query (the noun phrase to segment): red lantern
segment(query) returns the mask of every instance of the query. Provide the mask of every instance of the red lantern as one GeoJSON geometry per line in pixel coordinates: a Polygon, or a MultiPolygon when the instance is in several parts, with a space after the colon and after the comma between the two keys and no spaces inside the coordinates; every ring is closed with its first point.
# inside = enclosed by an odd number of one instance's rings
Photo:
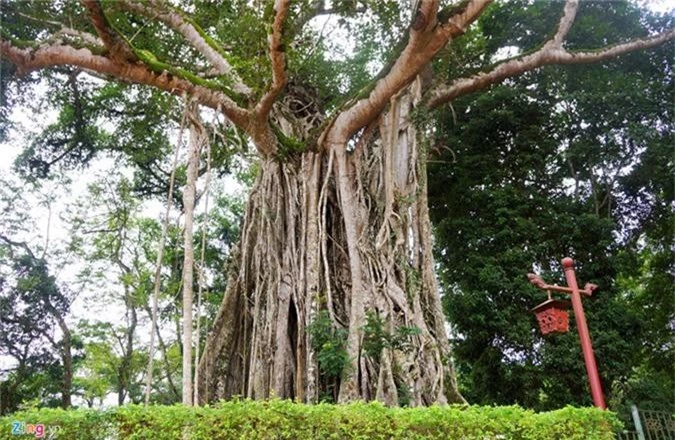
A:
{"type": "Polygon", "coordinates": [[[552,299],[549,298],[548,300],[532,309],[535,314],[539,324],[541,332],[545,335],[551,333],[564,333],[569,331],[569,315],[567,311],[571,306],[570,302],[552,299]]]}
{"type": "Polygon", "coordinates": [[[571,295],[577,330],[579,334],[582,350],[594,403],[596,407],[606,409],[602,388],[589,333],[583,309],[581,298],[582,293],[587,296],[591,296],[598,286],[590,283],[586,284],[583,290],[579,289],[574,270],[574,262],[571,258],[567,257],[562,260],[562,264],[567,282],[568,287],[547,284],[542,278],[534,274],[527,275],[530,282],[540,289],[548,291],[548,300],[531,310],[536,314],[543,335],[554,332],[567,332],[569,318],[566,309],[570,307],[568,303],[551,299],[551,291],[567,294],[571,295]]]}

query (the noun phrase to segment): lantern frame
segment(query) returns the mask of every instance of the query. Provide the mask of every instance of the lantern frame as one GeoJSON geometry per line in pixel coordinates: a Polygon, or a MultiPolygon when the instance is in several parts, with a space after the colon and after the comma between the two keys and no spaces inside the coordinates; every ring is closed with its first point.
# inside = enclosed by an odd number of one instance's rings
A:
{"type": "Polygon", "coordinates": [[[535,314],[542,334],[545,335],[553,333],[567,333],[569,330],[569,314],[568,310],[572,307],[571,302],[562,300],[552,299],[549,294],[549,299],[530,310],[535,314]]]}

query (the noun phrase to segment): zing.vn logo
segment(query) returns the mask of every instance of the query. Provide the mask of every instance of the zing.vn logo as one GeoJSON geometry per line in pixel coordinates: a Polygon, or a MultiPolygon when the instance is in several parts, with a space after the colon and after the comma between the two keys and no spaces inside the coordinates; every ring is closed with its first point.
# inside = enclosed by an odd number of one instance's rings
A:
{"type": "Polygon", "coordinates": [[[12,422],[12,435],[33,435],[35,438],[56,439],[57,434],[61,427],[57,425],[33,424],[16,421],[12,422]]]}

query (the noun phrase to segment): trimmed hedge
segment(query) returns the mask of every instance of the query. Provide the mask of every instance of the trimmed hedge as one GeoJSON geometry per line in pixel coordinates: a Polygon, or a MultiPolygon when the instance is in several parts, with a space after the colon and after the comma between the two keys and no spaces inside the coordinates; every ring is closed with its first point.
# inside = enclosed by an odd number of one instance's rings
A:
{"type": "Polygon", "coordinates": [[[306,405],[277,400],[263,402],[246,400],[223,402],[211,407],[157,406],[128,406],[103,410],[78,409],[66,411],[59,409],[43,409],[18,412],[0,419],[0,440],[34,438],[35,434],[12,435],[13,422],[44,425],[45,440],[58,425],[58,433],[53,438],[71,440],[130,439],[164,440],[189,438],[193,440],[252,439],[360,439],[364,440],[387,439],[452,439],[481,440],[516,439],[539,440],[563,439],[596,440],[612,439],[620,424],[613,413],[592,408],[579,408],[569,407],[545,413],[535,413],[517,406],[497,407],[463,406],[434,406],[427,408],[387,408],[377,403],[355,403],[347,405],[332,405],[328,404],[306,405]]]}

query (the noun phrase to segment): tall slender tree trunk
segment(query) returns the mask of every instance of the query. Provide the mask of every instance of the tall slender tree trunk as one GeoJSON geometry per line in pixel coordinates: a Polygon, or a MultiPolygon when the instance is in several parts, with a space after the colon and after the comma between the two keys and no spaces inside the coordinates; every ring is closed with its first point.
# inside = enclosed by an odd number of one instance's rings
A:
{"type": "Polygon", "coordinates": [[[211,145],[207,145],[207,167],[204,194],[204,214],[202,222],[202,230],[200,246],[200,258],[198,274],[198,293],[197,316],[196,331],[195,358],[194,396],[193,398],[196,405],[199,401],[199,388],[198,384],[199,380],[199,363],[201,339],[201,318],[203,294],[203,290],[205,281],[204,276],[205,259],[206,239],[209,209],[209,201],[211,170],[211,145]]]}
{"type": "Polygon", "coordinates": [[[192,377],[192,362],[193,322],[192,318],[193,296],[194,251],[193,238],[193,226],[196,190],[201,149],[205,140],[203,127],[199,121],[198,106],[195,105],[188,115],[190,128],[190,137],[187,172],[187,180],[183,196],[183,201],[185,213],[184,234],[184,256],[182,280],[183,288],[183,375],[183,404],[190,406],[193,404],[192,377]]]}
{"type": "Polygon", "coordinates": [[[334,144],[317,151],[264,159],[247,207],[240,244],[230,263],[227,289],[200,363],[200,398],[202,402],[238,395],[254,398],[280,397],[313,402],[330,392],[337,380],[338,401],[378,399],[389,405],[407,404],[414,405],[463,401],[456,388],[438,289],[434,273],[426,195],[425,152],[417,129],[409,118],[419,93],[419,83],[392,102],[391,109],[363,132],[355,145],[334,144]],[[341,374],[328,380],[326,365],[317,361],[322,348],[315,346],[308,330],[324,312],[333,326],[348,335],[341,345],[346,355],[341,374]],[[377,352],[364,349],[364,339],[372,338],[365,327],[369,319],[381,323],[389,337],[382,341],[377,352]]]}
{"type": "Polygon", "coordinates": [[[73,367],[72,350],[72,336],[64,320],[59,318],[59,324],[64,334],[61,342],[62,346],[62,355],[64,374],[63,372],[62,393],[62,400],[61,405],[63,409],[69,409],[72,405],[71,399],[72,395],[73,367]]]}
{"type": "Polygon", "coordinates": [[[72,334],[66,322],[64,317],[51,303],[47,302],[46,306],[50,313],[54,316],[61,331],[63,333],[62,338],[57,347],[61,353],[63,365],[63,374],[61,386],[61,407],[66,410],[72,406],[72,400],[73,363],[72,352],[72,334]]]}
{"type": "Polygon", "coordinates": [[[134,341],[135,331],[138,321],[135,299],[130,287],[126,285],[124,299],[126,310],[127,327],[125,333],[125,349],[123,355],[122,361],[119,368],[119,375],[118,406],[123,405],[125,398],[129,395],[132,379],[132,363],[134,351],[134,341]]]}
{"type": "MultiPolygon", "coordinates": [[[[171,367],[167,354],[167,347],[162,337],[159,326],[154,326],[154,330],[157,342],[157,346],[159,349],[162,357],[162,361],[164,365],[164,369],[169,389],[175,398],[179,400],[181,396],[178,389],[174,383],[173,376],[175,372],[171,367]]],[[[152,322],[152,311],[150,307],[146,307],[145,310],[152,322]]],[[[149,404],[149,397],[146,392],[146,397],[145,405],[149,404]]],[[[146,377],[146,385],[147,383],[147,375],[146,377]]]]}
{"type": "MultiPolygon", "coordinates": [[[[170,177],[165,210],[162,222],[162,229],[159,243],[157,253],[152,300],[151,319],[151,329],[148,360],[146,375],[145,406],[149,404],[152,389],[153,375],[153,364],[155,352],[155,335],[159,339],[161,345],[161,337],[158,325],[158,308],[159,296],[161,285],[161,277],[164,249],[168,230],[171,207],[178,159],[182,143],[186,114],[184,111],[179,130],[178,139],[174,151],[174,155],[170,177]]],[[[175,391],[171,378],[171,373],[167,371],[171,388],[175,391]]],[[[163,355],[166,363],[166,353],[164,349],[163,355]]]]}

